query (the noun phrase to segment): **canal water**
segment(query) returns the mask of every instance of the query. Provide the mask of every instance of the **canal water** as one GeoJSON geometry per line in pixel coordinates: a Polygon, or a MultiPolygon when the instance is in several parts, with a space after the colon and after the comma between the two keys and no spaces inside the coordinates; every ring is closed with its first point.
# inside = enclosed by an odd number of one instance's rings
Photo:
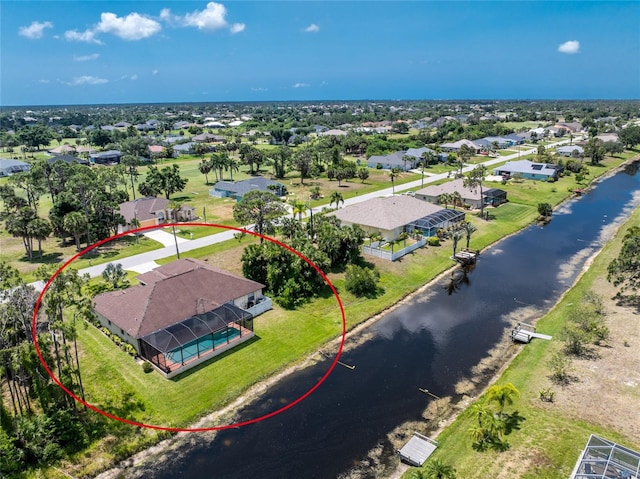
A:
{"type": "MultiPolygon", "coordinates": [[[[331,478],[338,477],[367,458],[367,452],[379,445],[388,454],[394,453],[386,435],[403,422],[423,420],[421,415],[431,399],[418,388],[425,388],[441,397],[455,395],[454,384],[471,375],[472,368],[491,350],[515,321],[531,319],[545,312],[573,282],[586,261],[611,235],[615,227],[640,201],[640,177],[636,163],[624,171],[605,179],[580,199],[568,202],[554,213],[552,221],[544,227],[532,226],[483,252],[475,269],[453,284],[448,276],[367,328],[369,339],[345,352],[340,360],[355,367],[354,371],[338,366],[325,382],[306,400],[281,414],[260,423],[211,435],[193,436],[189,445],[170,452],[162,460],[130,472],[136,477],[173,478],[331,478]]],[[[279,408],[303,394],[326,372],[329,362],[325,361],[291,375],[279,382],[255,403],[247,405],[239,414],[239,420],[251,419],[279,408]]]]}

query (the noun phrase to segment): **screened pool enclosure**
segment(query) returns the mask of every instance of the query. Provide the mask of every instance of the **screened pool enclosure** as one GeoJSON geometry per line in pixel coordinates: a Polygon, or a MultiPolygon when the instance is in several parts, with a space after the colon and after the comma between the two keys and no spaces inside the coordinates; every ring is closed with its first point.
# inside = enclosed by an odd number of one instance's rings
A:
{"type": "Polygon", "coordinates": [[[447,209],[445,208],[414,221],[406,226],[405,229],[408,233],[412,233],[415,231],[420,231],[425,236],[436,236],[438,229],[446,228],[465,220],[465,212],[461,210],[447,209]]]}
{"type": "Polygon", "coordinates": [[[622,446],[606,439],[595,435],[591,435],[586,446],[575,467],[570,479],[640,479],[640,453],[622,446]]]}
{"type": "Polygon", "coordinates": [[[141,356],[152,363],[167,374],[177,372],[185,366],[208,359],[254,336],[252,314],[228,302],[212,311],[192,316],[180,322],[146,335],[139,340],[141,356]]]}

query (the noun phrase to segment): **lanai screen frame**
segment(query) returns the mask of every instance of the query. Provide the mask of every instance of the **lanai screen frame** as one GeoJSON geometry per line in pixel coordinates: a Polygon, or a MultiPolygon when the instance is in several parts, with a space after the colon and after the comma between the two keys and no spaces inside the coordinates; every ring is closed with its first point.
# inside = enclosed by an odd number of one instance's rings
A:
{"type": "Polygon", "coordinates": [[[438,229],[455,225],[465,220],[465,212],[461,210],[457,210],[445,208],[437,212],[432,213],[426,216],[412,222],[406,225],[405,229],[409,234],[415,230],[421,230],[424,236],[435,236],[438,229]]]}
{"type": "MultiPolygon", "coordinates": [[[[216,349],[214,339],[215,334],[229,329],[231,324],[239,326],[240,337],[253,333],[253,315],[231,303],[226,303],[213,310],[186,318],[182,321],[153,332],[139,339],[141,357],[151,362],[165,372],[171,372],[171,367],[167,364],[166,354],[183,348],[193,342],[211,336],[214,348],[203,351],[202,355],[208,355],[216,349]]],[[[185,363],[183,355],[181,353],[182,361],[179,367],[184,367],[185,363]]],[[[197,350],[197,358],[201,358],[201,351],[197,350]]]]}
{"type": "Polygon", "coordinates": [[[640,478],[640,453],[627,448],[596,435],[592,434],[589,439],[584,451],[581,455],[570,479],[613,479],[624,478],[626,473],[628,479],[640,478]]]}

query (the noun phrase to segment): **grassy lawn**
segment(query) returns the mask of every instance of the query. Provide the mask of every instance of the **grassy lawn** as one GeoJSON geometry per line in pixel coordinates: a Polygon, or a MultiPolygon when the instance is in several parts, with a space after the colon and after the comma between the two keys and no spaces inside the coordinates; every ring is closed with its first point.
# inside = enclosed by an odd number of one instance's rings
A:
{"type": "MultiPolygon", "coordinates": [[[[551,384],[548,378],[551,372],[547,362],[551,354],[559,348],[558,341],[533,341],[522,349],[495,383],[499,384],[512,383],[520,392],[520,398],[511,409],[515,409],[526,418],[520,431],[515,431],[506,438],[511,446],[509,451],[503,453],[492,451],[479,453],[472,450],[468,429],[477,422],[471,416],[468,409],[457,417],[455,421],[438,435],[439,446],[433,456],[456,468],[459,478],[474,477],[482,478],[497,477],[515,477],[523,479],[562,479],[569,476],[591,432],[640,449],[640,438],[626,437],[615,428],[605,426],[607,419],[603,417],[598,421],[589,422],[578,417],[571,417],[562,409],[567,407],[561,403],[544,403],[539,400],[539,391],[551,384]]],[[[536,326],[547,334],[557,336],[565,322],[566,312],[572,305],[578,303],[587,291],[595,289],[596,282],[606,276],[608,263],[617,256],[624,231],[624,227],[614,240],[607,243],[588,270],[551,311],[537,322],[536,326]]],[[[636,209],[626,223],[626,227],[640,223],[640,209],[636,209]]],[[[620,393],[628,395],[633,400],[633,390],[620,384],[620,393]]],[[[597,358],[586,367],[599,368],[597,358]]],[[[408,478],[410,473],[406,472],[403,478],[408,478]]]]}
{"type": "MultiPolygon", "coordinates": [[[[164,379],[157,373],[145,374],[132,358],[115,347],[101,332],[90,326],[79,331],[79,341],[82,352],[81,364],[88,402],[116,414],[121,414],[132,420],[166,426],[185,427],[206,413],[218,410],[251,386],[311,354],[331,339],[340,336],[341,319],[335,298],[327,294],[293,311],[285,311],[277,306],[271,311],[255,319],[255,329],[257,338],[170,381],[164,379]]],[[[352,295],[344,290],[344,273],[330,273],[329,277],[341,295],[349,329],[391,306],[454,264],[450,259],[451,251],[450,240],[437,247],[424,247],[392,263],[377,258],[365,257],[366,261],[375,264],[380,272],[380,293],[376,298],[363,300],[352,295]]],[[[482,249],[504,236],[522,229],[537,218],[537,203],[544,201],[555,205],[568,195],[568,189],[576,186],[572,176],[555,183],[525,181],[506,185],[486,183],[486,187],[506,188],[511,202],[490,210],[492,221],[480,220],[472,214],[466,215],[479,229],[471,238],[471,248],[482,249]]],[[[248,237],[240,243],[233,241],[189,252],[186,256],[204,258],[224,269],[239,272],[242,249],[256,238],[248,237]]],[[[154,440],[153,434],[126,427],[119,430],[118,447],[94,446],[102,461],[110,461],[127,451],[135,450],[154,440]]],[[[381,176],[369,180],[353,194],[377,189],[388,180],[381,176]]],[[[83,465],[79,475],[96,467],[95,456],[82,457],[78,459],[83,465]]],[[[592,173],[599,174],[620,163],[622,158],[606,160],[606,166],[592,173]]],[[[407,174],[402,180],[419,179],[420,175],[407,174]]],[[[194,237],[206,229],[191,227],[194,237]]],[[[164,264],[173,259],[166,258],[158,262],[164,264]]]]}

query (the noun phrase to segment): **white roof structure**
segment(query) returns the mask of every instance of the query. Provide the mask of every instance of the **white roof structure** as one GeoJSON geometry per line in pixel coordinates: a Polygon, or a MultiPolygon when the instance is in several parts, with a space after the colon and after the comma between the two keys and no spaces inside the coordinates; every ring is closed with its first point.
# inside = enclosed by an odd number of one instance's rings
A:
{"type": "Polygon", "coordinates": [[[592,434],[589,438],[588,442],[585,448],[577,462],[569,479],[640,479],[640,453],[624,447],[608,440],[592,434]]]}
{"type": "Polygon", "coordinates": [[[402,459],[412,465],[419,467],[423,465],[431,454],[434,452],[437,447],[438,443],[432,439],[415,432],[413,436],[398,452],[402,459]]]}

